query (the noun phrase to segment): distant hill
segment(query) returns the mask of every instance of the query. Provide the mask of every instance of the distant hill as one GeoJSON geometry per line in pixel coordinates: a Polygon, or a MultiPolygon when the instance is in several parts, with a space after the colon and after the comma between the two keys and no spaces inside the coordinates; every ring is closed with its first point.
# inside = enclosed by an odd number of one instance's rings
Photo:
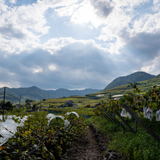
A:
{"type": "MultiPolygon", "coordinates": [[[[5,98],[10,100],[11,101],[18,101],[19,100],[19,96],[18,96],[12,92],[9,91],[9,92],[6,92],[6,94],[5,98]]],[[[4,95],[4,88],[0,88],[0,100],[2,100],[4,95]]],[[[7,91],[7,89],[5,90],[7,91]]]]}
{"type": "Polygon", "coordinates": [[[160,74],[159,73],[156,77],[156,78],[160,78],[160,74]]]}
{"type": "Polygon", "coordinates": [[[115,87],[127,84],[131,82],[136,82],[143,81],[147,80],[152,79],[157,76],[149,74],[148,73],[139,71],[140,72],[136,72],[126,76],[119,77],[115,79],[103,89],[105,90],[110,89],[115,87]]]}
{"type": "MultiPolygon", "coordinates": [[[[122,95],[125,94],[129,92],[133,92],[134,89],[130,86],[132,85],[124,84],[126,85],[121,85],[116,87],[104,90],[100,92],[90,94],[87,96],[95,96],[100,94],[104,94],[105,97],[107,97],[111,94],[112,95],[120,95],[118,94],[122,95]]],[[[137,86],[141,91],[141,94],[143,94],[152,88],[152,86],[158,85],[156,86],[160,87],[160,74],[156,76],[152,79],[142,81],[138,81],[137,86]]]]}
{"type": "MultiPolygon", "coordinates": [[[[33,87],[23,88],[6,88],[6,100],[14,101],[18,101],[19,99],[20,94],[23,101],[28,98],[34,100],[40,100],[44,99],[53,98],[68,97],[76,95],[82,96],[86,96],[84,95],[93,93],[97,92],[99,92],[102,90],[97,89],[93,89],[75,90],[71,90],[60,88],[62,89],[52,90],[43,90],[35,86],[31,86],[33,87]]],[[[4,88],[0,88],[0,99],[3,99],[4,88]]]]}

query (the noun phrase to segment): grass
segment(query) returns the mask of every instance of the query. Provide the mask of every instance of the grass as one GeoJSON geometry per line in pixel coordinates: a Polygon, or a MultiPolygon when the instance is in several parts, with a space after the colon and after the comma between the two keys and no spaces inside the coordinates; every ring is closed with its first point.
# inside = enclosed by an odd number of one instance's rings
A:
{"type": "Polygon", "coordinates": [[[78,113],[79,114],[93,115],[94,114],[93,109],[95,108],[83,108],[87,105],[90,105],[92,107],[96,104],[100,102],[102,100],[98,99],[90,99],[86,97],[82,97],[72,96],[72,97],[51,99],[46,99],[46,101],[41,101],[31,102],[32,106],[33,104],[37,104],[38,107],[41,107],[42,105],[42,109],[52,110],[55,111],[59,111],[63,113],[61,114],[65,114],[67,112],[74,111],[78,113]],[[75,103],[73,104],[78,104],[78,109],[73,109],[73,107],[65,107],[62,109],[57,109],[55,108],[59,106],[60,105],[64,105],[66,101],[69,101],[67,100],[71,100],[75,103]]]}
{"type": "MultiPolygon", "coordinates": [[[[150,134],[146,133],[145,129],[138,124],[137,127],[137,131],[139,131],[135,134],[131,132],[126,127],[126,131],[123,135],[122,128],[118,125],[116,125],[107,121],[108,120],[101,118],[103,117],[95,116],[97,117],[92,117],[87,120],[87,124],[91,123],[102,132],[106,134],[107,134],[108,137],[112,139],[112,141],[110,141],[108,145],[108,149],[115,150],[121,155],[123,154],[125,155],[127,159],[134,160],[152,160],[150,159],[159,160],[160,158],[160,152],[159,147],[160,149],[160,143],[157,142],[150,134]]],[[[159,123],[160,122],[156,122],[154,116],[154,118],[150,123],[150,120],[142,118],[142,120],[146,123],[148,127],[154,131],[158,136],[160,132],[159,123]]],[[[128,119],[127,117],[127,121],[134,129],[134,122],[136,122],[132,119],[128,119]]]]}

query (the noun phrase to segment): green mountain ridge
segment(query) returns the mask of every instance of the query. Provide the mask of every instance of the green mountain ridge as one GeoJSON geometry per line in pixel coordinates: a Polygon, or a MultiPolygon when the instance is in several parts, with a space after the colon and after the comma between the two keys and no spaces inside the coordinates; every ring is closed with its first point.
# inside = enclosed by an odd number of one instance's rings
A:
{"type": "Polygon", "coordinates": [[[104,91],[108,89],[109,89],[123,85],[130,83],[136,82],[143,81],[155,78],[157,76],[149,74],[145,72],[139,71],[140,72],[136,72],[126,76],[119,77],[115,79],[104,88],[104,91]]]}
{"type": "MultiPolygon", "coordinates": [[[[23,88],[10,88],[6,87],[6,94],[5,99],[11,101],[19,101],[20,96],[21,94],[22,101],[25,101],[26,99],[39,100],[51,98],[53,98],[68,97],[76,95],[82,96],[86,96],[84,95],[89,94],[101,91],[102,90],[97,89],[93,89],[75,90],[70,90],[61,88],[56,90],[43,90],[35,86],[31,86],[33,87],[23,88]]],[[[0,88],[0,97],[1,101],[3,99],[4,89],[5,88],[0,88]]]]}
{"type": "MultiPolygon", "coordinates": [[[[113,94],[111,95],[118,94],[123,94],[132,89],[131,87],[128,87],[130,82],[138,82],[138,88],[139,86],[142,90],[144,92],[150,88],[154,85],[160,84],[160,74],[156,76],[143,72],[136,72],[129,75],[121,77],[119,77],[114,80],[103,90],[94,89],[74,90],[70,90],[62,88],[55,90],[43,90],[35,86],[30,87],[26,88],[6,88],[6,100],[13,101],[19,101],[20,94],[23,102],[27,99],[38,100],[53,98],[68,97],[76,95],[81,96],[86,96],[84,95],[90,96],[94,96],[98,94],[106,94],[104,95],[113,94]]],[[[0,88],[0,100],[4,99],[3,98],[4,90],[3,88],[0,88]]]]}
{"type": "MultiPolygon", "coordinates": [[[[107,97],[111,94],[112,95],[120,95],[118,94],[122,95],[133,91],[133,87],[132,89],[131,85],[128,84],[122,85],[116,87],[107,89],[100,92],[95,93],[87,95],[90,96],[95,96],[99,94],[104,94],[105,97],[107,97]]],[[[141,81],[137,82],[137,86],[141,91],[142,94],[146,92],[147,91],[152,88],[152,86],[158,85],[156,86],[160,87],[160,74],[156,76],[152,79],[147,80],[143,81],[141,81]]]]}

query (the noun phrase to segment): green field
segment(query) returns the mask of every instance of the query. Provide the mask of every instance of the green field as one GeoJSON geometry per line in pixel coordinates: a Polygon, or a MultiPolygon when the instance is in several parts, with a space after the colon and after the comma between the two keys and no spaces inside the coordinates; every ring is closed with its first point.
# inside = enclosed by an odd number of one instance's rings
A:
{"type": "Polygon", "coordinates": [[[39,101],[30,103],[33,104],[31,105],[35,104],[39,107],[41,107],[41,109],[51,110],[59,112],[62,112],[62,114],[65,114],[66,112],[75,111],[79,114],[93,115],[94,113],[93,111],[95,104],[99,103],[102,100],[106,100],[104,101],[108,100],[106,98],[96,99],[89,99],[88,97],[72,96],[68,98],[61,98],[51,99],[47,99],[44,101],[39,101]],[[57,109],[55,108],[59,106],[60,105],[64,105],[66,101],[69,101],[67,100],[71,100],[75,103],[73,104],[78,104],[78,109],[73,109],[73,107],[65,107],[62,109],[57,109]],[[85,108],[85,106],[88,106],[86,105],[90,105],[90,107],[85,108]]]}

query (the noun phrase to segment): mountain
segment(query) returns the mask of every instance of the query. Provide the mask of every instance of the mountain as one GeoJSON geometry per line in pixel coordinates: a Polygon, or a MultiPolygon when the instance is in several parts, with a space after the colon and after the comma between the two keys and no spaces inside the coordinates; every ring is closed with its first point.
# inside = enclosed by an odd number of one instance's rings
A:
{"type": "Polygon", "coordinates": [[[20,95],[23,97],[21,98],[25,97],[29,98],[38,99],[42,97],[44,97],[45,93],[44,94],[45,90],[42,90],[35,86],[31,86],[33,87],[23,88],[8,88],[7,86],[7,93],[10,92],[14,93],[14,94],[19,96],[20,95]]]}
{"type": "Polygon", "coordinates": [[[147,80],[152,79],[157,76],[153,75],[152,75],[145,72],[139,71],[140,72],[136,72],[126,76],[119,77],[115,79],[103,89],[105,90],[110,89],[115,87],[127,84],[131,82],[136,82],[143,81],[147,80]]]}
{"type": "MultiPolygon", "coordinates": [[[[70,90],[61,88],[56,90],[43,90],[35,86],[31,86],[33,87],[23,88],[10,88],[6,87],[6,100],[15,101],[19,101],[20,94],[23,102],[24,101],[28,98],[29,99],[36,100],[40,100],[44,99],[53,98],[66,97],[75,96],[73,95],[85,96],[87,94],[93,93],[101,91],[102,90],[97,89],[93,89],[75,90],[70,90]]],[[[4,89],[2,88],[0,88],[0,99],[3,99],[4,89]]]]}
{"type": "Polygon", "coordinates": [[[156,78],[160,78],[160,74],[159,73],[156,77],[156,78]]]}
{"type": "MultiPolygon", "coordinates": [[[[19,100],[19,96],[15,94],[14,93],[9,91],[8,93],[6,88],[6,90],[5,99],[9,99],[11,101],[18,101],[19,100]]],[[[4,95],[4,88],[0,88],[0,100],[2,100],[4,95]]]]}

